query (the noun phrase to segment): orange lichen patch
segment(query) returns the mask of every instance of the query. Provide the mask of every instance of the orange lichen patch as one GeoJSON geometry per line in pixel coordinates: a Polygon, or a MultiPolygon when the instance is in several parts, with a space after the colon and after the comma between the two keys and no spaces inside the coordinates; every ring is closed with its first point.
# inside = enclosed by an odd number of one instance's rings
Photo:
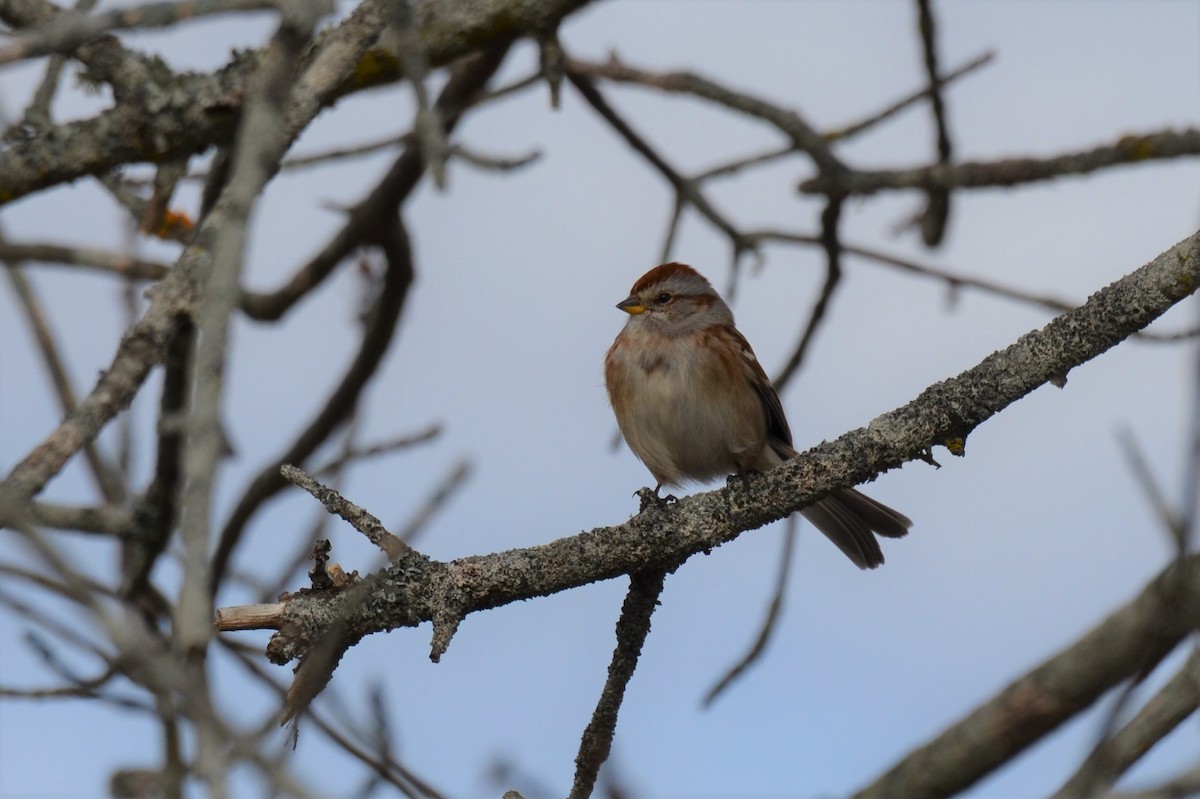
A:
{"type": "Polygon", "coordinates": [[[194,230],[194,223],[187,214],[180,212],[167,210],[162,216],[157,225],[150,233],[159,238],[167,240],[174,240],[194,230]]]}

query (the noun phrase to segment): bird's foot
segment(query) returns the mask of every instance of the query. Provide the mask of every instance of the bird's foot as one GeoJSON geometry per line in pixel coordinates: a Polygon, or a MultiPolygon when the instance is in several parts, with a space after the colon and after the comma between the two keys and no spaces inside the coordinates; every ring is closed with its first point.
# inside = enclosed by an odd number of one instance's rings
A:
{"type": "Polygon", "coordinates": [[[652,490],[648,487],[644,487],[635,492],[633,495],[639,498],[640,504],[639,513],[644,512],[650,507],[662,508],[671,503],[679,501],[674,495],[670,494],[660,496],[659,492],[661,488],[661,483],[652,490]]]}
{"type": "Polygon", "coordinates": [[[756,469],[745,469],[730,475],[727,479],[727,487],[737,484],[745,488],[750,480],[761,477],[763,473],[756,469]]]}

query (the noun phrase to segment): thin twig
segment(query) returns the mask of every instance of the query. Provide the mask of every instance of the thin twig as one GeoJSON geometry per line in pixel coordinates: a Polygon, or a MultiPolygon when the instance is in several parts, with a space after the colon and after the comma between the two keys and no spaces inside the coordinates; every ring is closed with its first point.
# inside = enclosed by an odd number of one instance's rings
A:
{"type": "Polygon", "coordinates": [[[61,598],[77,604],[86,604],[80,599],[79,591],[81,587],[87,591],[100,596],[115,597],[115,593],[107,586],[89,578],[80,577],[81,582],[77,585],[68,585],[50,576],[15,565],[0,561],[0,573],[12,578],[25,581],[38,588],[52,593],[61,598]]]}
{"type": "Polygon", "coordinates": [[[414,433],[363,447],[358,447],[347,445],[336,457],[312,471],[313,477],[329,477],[350,464],[380,456],[390,454],[428,442],[440,435],[442,431],[441,425],[436,423],[414,433]]]}
{"type": "MultiPolygon", "coordinates": [[[[942,81],[939,73],[938,56],[936,42],[936,24],[930,0],[917,0],[920,33],[923,49],[923,60],[929,85],[929,96],[936,132],[938,163],[943,166],[951,161],[953,150],[949,135],[945,104],[941,90],[942,81]]],[[[937,188],[929,190],[926,207],[920,218],[920,226],[924,243],[931,248],[942,242],[950,209],[950,193],[948,189],[937,188]]]]}
{"type": "Polygon", "coordinates": [[[182,20],[220,13],[231,13],[278,8],[278,3],[273,0],[185,0],[177,3],[160,2],[92,15],[78,11],[65,11],[52,21],[40,27],[21,31],[13,42],[0,49],[0,65],[21,59],[27,59],[51,53],[67,53],[111,30],[170,26],[182,20]]]}
{"type": "Polygon", "coordinates": [[[734,175],[749,167],[767,165],[797,153],[796,149],[793,145],[789,144],[783,147],[778,147],[750,156],[745,156],[722,163],[694,175],[692,179],[698,182],[706,181],[710,179],[734,175]]]}
{"type": "MultiPolygon", "coordinates": [[[[69,416],[77,411],[78,405],[77,396],[62,358],[60,348],[33,287],[18,264],[10,262],[4,270],[14,290],[39,349],[44,363],[55,388],[55,393],[64,416],[69,416]]],[[[90,474],[105,501],[110,504],[119,504],[124,501],[126,494],[125,486],[117,470],[105,458],[95,441],[88,441],[82,447],[90,474]]]]}
{"type": "MultiPolygon", "coordinates": [[[[321,713],[310,707],[305,717],[334,743],[348,754],[368,766],[378,775],[406,796],[416,799],[440,799],[443,795],[425,780],[419,777],[389,754],[382,753],[378,756],[357,745],[325,719],[321,713]]],[[[287,689],[282,686],[236,643],[225,638],[217,640],[226,647],[243,667],[282,699],[286,698],[287,689]]],[[[277,718],[271,718],[271,726],[277,727],[277,718]]]]}
{"type": "Polygon", "coordinates": [[[448,155],[460,159],[466,164],[487,171],[505,172],[518,170],[537,162],[541,157],[542,153],[538,150],[532,150],[522,155],[506,156],[485,154],[466,147],[462,145],[450,145],[448,149],[448,155]]]}
{"type": "Polygon", "coordinates": [[[335,514],[347,522],[383,551],[390,561],[413,554],[412,548],[402,540],[388,531],[379,519],[346,498],[336,491],[320,484],[300,469],[289,464],[285,464],[279,469],[283,478],[305,490],[324,505],[329,512],[335,514]]]}
{"type": "Polygon", "coordinates": [[[986,51],[963,65],[939,77],[933,85],[920,89],[875,113],[859,121],[834,130],[827,131],[823,135],[830,143],[843,141],[875,127],[911,106],[930,97],[933,86],[944,88],[952,83],[991,62],[995,57],[994,51],[986,51]]]}
{"type": "MultiPolygon", "coordinates": [[[[1182,474],[1183,482],[1180,503],[1180,524],[1179,549],[1181,553],[1189,551],[1200,534],[1200,466],[1200,343],[1193,348],[1192,403],[1189,424],[1189,444],[1182,474]]],[[[1199,317],[1200,309],[1194,309],[1199,317]]]]}
{"type": "MultiPolygon", "coordinates": [[[[36,130],[44,130],[52,124],[50,108],[60,83],[61,74],[67,63],[67,58],[61,54],[49,57],[43,78],[35,92],[32,100],[24,113],[21,124],[29,126],[36,130]]],[[[76,12],[89,12],[96,5],[96,0],[78,0],[74,8],[76,12]]]]}
{"type": "Polygon", "coordinates": [[[778,389],[782,390],[798,370],[826,314],[842,275],[841,256],[844,250],[838,234],[838,225],[841,213],[842,199],[830,196],[822,215],[822,233],[820,240],[826,255],[826,275],[820,294],[815,302],[806,327],[796,347],[781,371],[773,382],[778,389]]]}
{"type": "Polygon", "coordinates": [[[671,260],[671,256],[679,230],[686,203],[684,196],[677,192],[675,195],[671,214],[658,260],[659,263],[666,263],[671,260]]]}
{"type": "Polygon", "coordinates": [[[569,57],[566,62],[568,75],[595,77],[647,86],[670,92],[690,94],[722,105],[738,113],[757,118],[769,123],[789,138],[795,147],[809,155],[822,175],[836,175],[846,169],[830,148],[829,142],[796,112],[782,108],[756,97],[724,87],[709,79],[687,72],[655,73],[630,67],[618,61],[615,55],[603,64],[585,62],[569,57]]]}
{"type": "MultiPolygon", "coordinates": [[[[1069,311],[1079,305],[1062,299],[1034,294],[985,279],[962,274],[855,244],[843,243],[841,248],[843,253],[892,267],[908,273],[944,282],[950,289],[971,288],[995,295],[1024,302],[1058,313],[1069,311]]],[[[818,236],[775,230],[761,230],[748,233],[747,237],[755,242],[775,242],[808,245],[821,245],[822,239],[818,236]]]]}
{"type": "Polygon", "coordinates": [[[416,119],[413,127],[424,162],[438,189],[445,189],[445,166],[448,148],[445,129],[437,106],[431,103],[425,83],[429,72],[429,62],[420,36],[415,27],[412,13],[407,0],[394,0],[389,5],[392,16],[387,38],[397,52],[405,77],[412,86],[417,103],[416,119]]]}
{"type": "Polygon", "coordinates": [[[566,75],[572,84],[599,115],[636,151],[649,161],[667,180],[675,191],[729,238],[736,250],[747,249],[747,244],[742,233],[711,204],[695,182],[686,178],[672,166],[639,134],[608,103],[585,71],[576,69],[577,62],[568,58],[566,75]]]}
{"type": "Polygon", "coordinates": [[[426,527],[437,511],[441,509],[455,492],[465,483],[471,472],[470,461],[462,460],[455,465],[429,495],[422,504],[399,529],[397,536],[400,540],[411,544],[426,527]]]}
{"type": "Polygon", "coordinates": [[[1170,504],[1154,476],[1142,451],[1131,431],[1127,428],[1121,428],[1116,435],[1128,465],[1151,508],[1157,516],[1162,527],[1167,533],[1178,556],[1186,553],[1186,547],[1183,521],[1178,513],[1171,508],[1170,504]]]}

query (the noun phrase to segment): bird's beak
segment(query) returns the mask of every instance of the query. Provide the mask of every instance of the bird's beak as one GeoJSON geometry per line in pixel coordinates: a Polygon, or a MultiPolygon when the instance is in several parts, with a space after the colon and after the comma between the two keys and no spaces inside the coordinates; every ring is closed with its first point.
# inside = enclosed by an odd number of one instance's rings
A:
{"type": "Polygon", "coordinates": [[[646,309],[644,305],[636,295],[631,295],[616,305],[617,308],[631,315],[635,315],[643,313],[646,309]]]}

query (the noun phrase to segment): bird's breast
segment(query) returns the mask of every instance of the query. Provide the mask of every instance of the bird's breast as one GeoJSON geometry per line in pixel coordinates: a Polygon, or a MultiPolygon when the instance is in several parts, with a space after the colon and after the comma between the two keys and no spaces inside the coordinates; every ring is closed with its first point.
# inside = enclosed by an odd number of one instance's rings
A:
{"type": "Polygon", "coordinates": [[[731,371],[715,352],[685,342],[659,342],[653,353],[635,342],[613,347],[605,374],[620,428],[629,446],[662,484],[677,485],[691,480],[704,481],[755,466],[766,441],[765,415],[758,397],[739,372],[731,371]]]}

